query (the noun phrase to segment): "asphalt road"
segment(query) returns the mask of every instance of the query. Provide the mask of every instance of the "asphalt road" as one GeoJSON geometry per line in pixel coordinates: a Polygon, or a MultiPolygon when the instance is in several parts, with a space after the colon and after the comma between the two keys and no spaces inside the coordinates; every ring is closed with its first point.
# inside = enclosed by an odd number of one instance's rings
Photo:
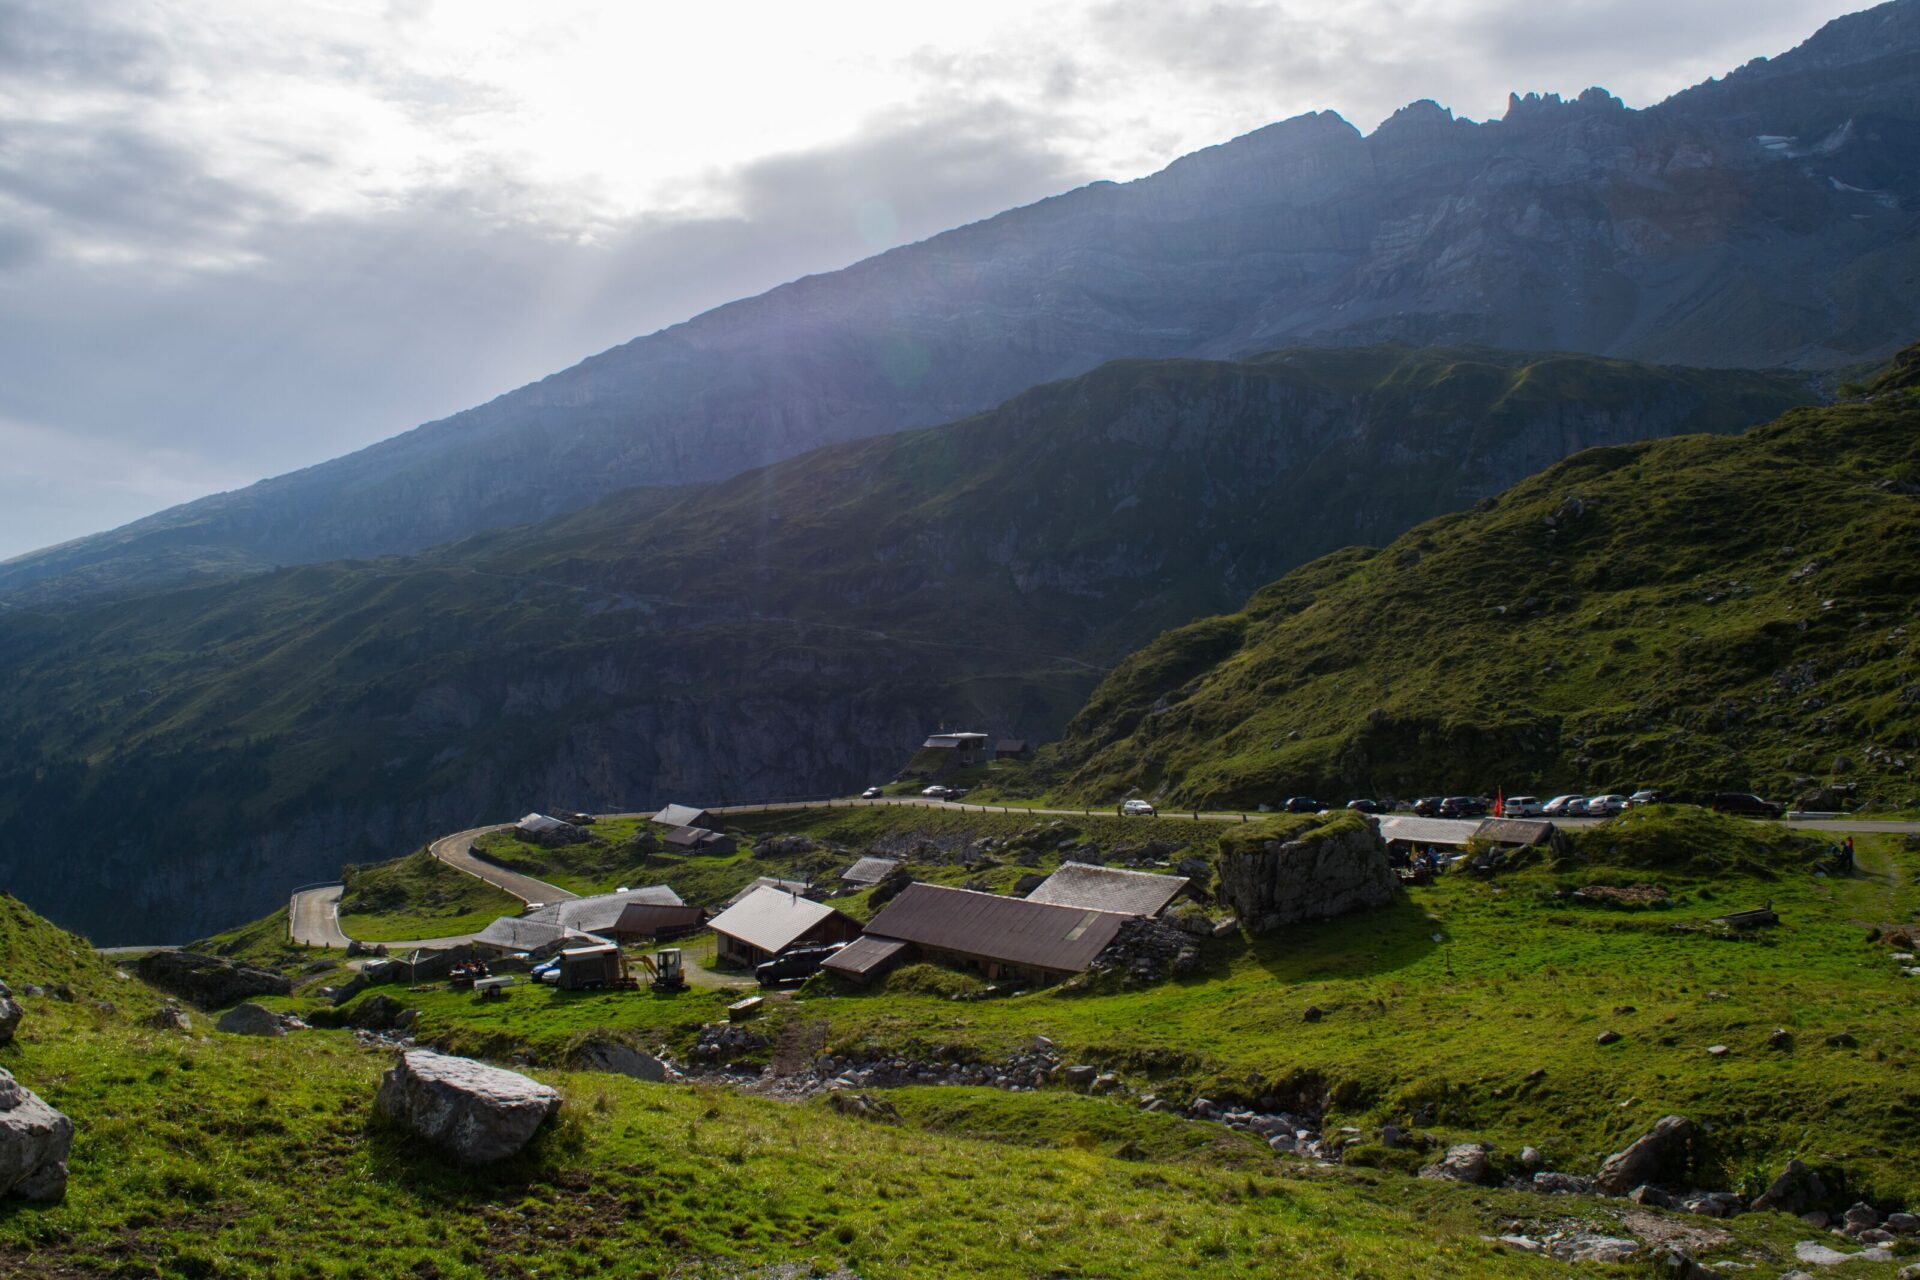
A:
{"type": "Polygon", "coordinates": [[[338,909],[344,887],[338,883],[299,890],[292,894],[289,903],[290,938],[294,943],[302,945],[341,948],[346,947],[349,940],[338,924],[338,909]]]}
{"type": "Polygon", "coordinates": [[[555,885],[505,869],[478,857],[473,853],[473,845],[477,837],[509,828],[512,824],[496,824],[458,832],[435,841],[429,846],[432,856],[453,867],[488,883],[527,903],[552,903],[580,896],[555,885]]]}

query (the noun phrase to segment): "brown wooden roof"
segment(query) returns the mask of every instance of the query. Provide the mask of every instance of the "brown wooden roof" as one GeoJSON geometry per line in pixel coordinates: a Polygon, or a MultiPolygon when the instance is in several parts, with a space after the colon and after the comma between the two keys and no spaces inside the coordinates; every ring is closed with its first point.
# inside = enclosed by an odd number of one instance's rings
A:
{"type": "Polygon", "coordinates": [[[1528,846],[1548,841],[1555,829],[1554,824],[1546,821],[1512,818],[1486,820],[1475,832],[1476,837],[1498,844],[1528,846]]]}
{"type": "Polygon", "coordinates": [[[1111,942],[1128,917],[1110,912],[1046,904],[956,888],[915,883],[908,886],[868,923],[867,934],[977,957],[1055,971],[1080,972],[1111,942]]]}

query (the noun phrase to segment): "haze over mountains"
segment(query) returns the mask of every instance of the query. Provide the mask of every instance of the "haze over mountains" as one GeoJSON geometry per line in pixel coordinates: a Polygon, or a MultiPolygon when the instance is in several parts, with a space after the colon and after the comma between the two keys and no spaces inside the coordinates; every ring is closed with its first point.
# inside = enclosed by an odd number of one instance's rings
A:
{"type": "Polygon", "coordinates": [[[465,534],[567,512],[627,486],[716,480],[827,443],[956,419],[1043,382],[1121,357],[1224,356],[1299,342],[1470,342],[1537,350],[1568,349],[1695,365],[1834,367],[1889,353],[1920,321],[1911,203],[1920,180],[1920,4],[1901,0],[1831,23],[1800,48],[1635,113],[1598,90],[1571,101],[1517,97],[1501,122],[1460,123],[1432,103],[1415,103],[1366,138],[1332,114],[1303,116],[1184,158],[1141,182],[1095,185],[723,308],[616,349],[490,403],[332,462],[0,565],[0,594],[55,579],[58,594],[323,559],[417,550],[465,534]]]}
{"type": "Polygon", "coordinates": [[[11,693],[0,711],[0,883],[105,941],[190,937],[275,907],[291,884],[331,878],[341,863],[395,857],[432,835],[540,807],[623,809],[840,792],[891,776],[927,731],[943,722],[1044,739],[1060,730],[1107,668],[1166,628],[1239,604],[1251,590],[1308,557],[1359,540],[1386,540],[1418,521],[1475,501],[1575,450],[1673,432],[1737,430],[1809,399],[1795,377],[1654,368],[1588,357],[1533,358],[1480,350],[1346,348],[1285,352],[1245,362],[1119,361],[951,426],[831,446],[715,486],[634,490],[547,523],[478,536],[413,558],[317,565],[127,598],[0,610],[0,667],[11,693]]]}

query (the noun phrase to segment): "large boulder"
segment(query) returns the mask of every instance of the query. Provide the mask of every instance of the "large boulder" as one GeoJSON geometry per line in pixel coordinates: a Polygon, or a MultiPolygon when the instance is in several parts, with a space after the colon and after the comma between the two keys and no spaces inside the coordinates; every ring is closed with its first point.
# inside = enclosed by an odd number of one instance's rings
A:
{"type": "Polygon", "coordinates": [[[211,1010],[261,995],[285,995],[291,993],[291,980],[284,975],[220,958],[186,951],[155,951],[141,957],[137,964],[139,975],[147,983],[184,998],[203,1009],[211,1010]]]}
{"type": "Polygon", "coordinates": [[[423,1050],[404,1051],[383,1077],[376,1098],[377,1109],[388,1118],[447,1151],[465,1163],[487,1163],[515,1154],[532,1138],[542,1123],[560,1108],[559,1092],[520,1074],[467,1059],[423,1050]]]}
{"type": "Polygon", "coordinates": [[[1466,1143],[1450,1147],[1441,1159],[1419,1171],[1420,1178],[1451,1180],[1482,1186],[1492,1180],[1493,1172],[1489,1148],[1483,1143],[1466,1143]]]}
{"type": "Polygon", "coordinates": [[[11,1073],[0,1068],[0,1193],[35,1201],[56,1202],[64,1198],[68,1172],[66,1163],[73,1135],[72,1121],[16,1081],[11,1073]]]}
{"type": "Polygon", "coordinates": [[[12,997],[12,993],[5,983],[0,983],[0,1045],[11,1044],[17,1028],[24,1015],[23,1009],[12,997]]]}
{"type": "Polygon", "coordinates": [[[1685,1181],[1692,1166],[1694,1125],[1684,1117],[1669,1115],[1659,1120],[1651,1130],[1626,1148],[1609,1156],[1594,1180],[1597,1187],[1606,1194],[1622,1195],[1642,1184],[1681,1183],[1685,1181]]]}
{"type": "Polygon", "coordinates": [[[1820,1176],[1798,1159],[1791,1159],[1765,1192],[1754,1200],[1752,1208],[1757,1211],[1773,1210],[1797,1215],[1813,1209],[1826,1200],[1829,1191],[1820,1176]]]}
{"type": "Polygon", "coordinates": [[[1219,892],[1253,933],[1266,932],[1292,924],[1386,906],[1399,888],[1376,823],[1350,823],[1341,822],[1295,840],[1259,839],[1257,832],[1232,832],[1220,842],[1219,892]]]}
{"type": "Polygon", "coordinates": [[[255,1003],[245,1002],[224,1013],[216,1022],[216,1030],[230,1034],[267,1037],[278,1037],[286,1034],[287,1029],[281,1016],[255,1003]]]}
{"type": "Polygon", "coordinates": [[[665,1082],[668,1078],[667,1067],[657,1058],[618,1041],[594,1039],[583,1043],[572,1053],[571,1064],[575,1069],[619,1074],[650,1082],[665,1082]]]}

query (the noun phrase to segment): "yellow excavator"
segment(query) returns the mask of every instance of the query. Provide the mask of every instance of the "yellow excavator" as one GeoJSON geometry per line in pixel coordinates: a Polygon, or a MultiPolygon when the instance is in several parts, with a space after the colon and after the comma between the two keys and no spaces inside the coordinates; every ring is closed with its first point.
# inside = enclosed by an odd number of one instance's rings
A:
{"type": "Polygon", "coordinates": [[[651,986],[658,991],[684,991],[687,986],[684,974],[682,951],[678,948],[665,948],[653,954],[640,957],[640,962],[651,975],[651,986]]]}

